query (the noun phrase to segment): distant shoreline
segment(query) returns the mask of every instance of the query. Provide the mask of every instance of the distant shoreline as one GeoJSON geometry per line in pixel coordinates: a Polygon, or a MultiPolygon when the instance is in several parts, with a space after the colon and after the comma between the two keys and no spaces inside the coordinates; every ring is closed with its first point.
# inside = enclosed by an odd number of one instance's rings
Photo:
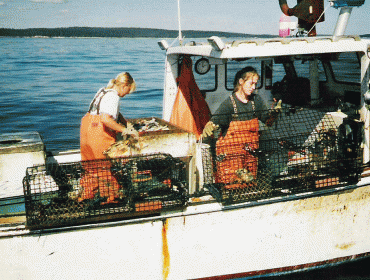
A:
{"type": "MultiPolygon", "coordinates": [[[[149,28],[112,28],[90,27],[68,27],[66,28],[36,28],[22,29],[0,28],[0,37],[14,37],[37,38],[178,38],[178,30],[155,29],[149,28]]],[[[211,31],[183,30],[182,35],[187,38],[205,38],[213,36],[226,37],[228,38],[233,37],[247,37],[270,38],[276,37],[279,35],[258,34],[236,33],[231,32],[211,31]]],[[[370,37],[370,34],[364,34],[360,37],[370,37]]]]}
{"type": "MultiPolygon", "coordinates": [[[[0,37],[25,37],[48,38],[68,38],[72,37],[85,38],[89,38],[93,37],[98,38],[173,38],[178,38],[178,31],[176,30],[157,29],[145,28],[110,28],[88,27],[69,27],[67,28],[36,28],[22,29],[0,28],[0,37]]],[[[182,35],[187,38],[201,38],[213,36],[226,37],[253,37],[268,38],[277,37],[273,35],[236,33],[229,32],[211,31],[182,30],[182,35]]]]}

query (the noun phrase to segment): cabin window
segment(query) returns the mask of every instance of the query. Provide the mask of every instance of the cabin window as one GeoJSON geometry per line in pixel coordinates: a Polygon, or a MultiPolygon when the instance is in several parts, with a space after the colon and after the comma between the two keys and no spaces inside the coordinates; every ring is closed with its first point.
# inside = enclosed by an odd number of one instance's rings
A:
{"type": "Polygon", "coordinates": [[[273,85],[276,82],[280,82],[284,77],[286,73],[285,72],[284,66],[281,64],[276,64],[276,62],[273,66],[273,72],[272,79],[273,85]]]}
{"type": "Polygon", "coordinates": [[[310,104],[312,92],[311,91],[311,79],[313,75],[317,74],[319,78],[319,81],[325,82],[326,78],[323,64],[319,59],[319,57],[310,55],[311,56],[290,56],[278,57],[274,59],[273,74],[273,86],[272,93],[275,99],[282,99],[284,103],[294,106],[304,106],[310,104]]]}
{"type": "MultiPolygon", "coordinates": [[[[294,64],[295,64],[295,68],[298,77],[310,78],[310,64],[309,60],[307,60],[303,58],[303,59],[296,60],[294,64]]],[[[321,60],[317,59],[317,69],[319,77],[319,81],[327,81],[323,65],[322,64],[321,60]]]]}
{"type": "Polygon", "coordinates": [[[359,83],[361,79],[361,67],[360,62],[356,53],[352,52],[350,53],[340,53],[337,60],[331,62],[332,70],[333,71],[334,79],[338,82],[344,82],[359,83]]]}
{"type": "MultiPolygon", "coordinates": [[[[235,76],[238,71],[245,67],[250,66],[254,67],[257,71],[259,73],[260,77],[262,77],[262,73],[261,68],[262,70],[262,65],[260,61],[253,60],[251,59],[252,60],[238,61],[232,60],[228,61],[227,66],[226,84],[226,89],[232,91],[233,91],[234,87],[234,84],[233,86],[235,76]]],[[[259,79],[257,86],[257,89],[260,89],[262,86],[262,79],[259,79]]]]}
{"type": "MultiPolygon", "coordinates": [[[[281,81],[286,74],[289,77],[310,78],[310,63],[309,61],[313,59],[309,57],[308,58],[302,57],[293,57],[289,58],[286,57],[282,58],[276,58],[274,66],[273,82],[277,82],[281,81]]],[[[323,64],[322,64],[321,60],[317,59],[318,73],[320,81],[326,81],[326,77],[323,64]]]]}

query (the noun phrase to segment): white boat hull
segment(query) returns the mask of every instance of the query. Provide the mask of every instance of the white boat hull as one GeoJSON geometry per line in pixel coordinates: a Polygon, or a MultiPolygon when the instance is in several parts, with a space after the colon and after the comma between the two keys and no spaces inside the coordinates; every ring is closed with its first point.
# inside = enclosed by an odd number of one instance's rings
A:
{"type": "MultiPolygon", "coordinates": [[[[135,220],[40,231],[30,231],[24,228],[2,228],[0,243],[1,258],[0,265],[3,279],[188,279],[222,276],[228,278],[285,273],[334,263],[348,261],[365,256],[370,252],[370,242],[367,238],[370,234],[370,186],[366,185],[361,187],[303,198],[296,196],[275,200],[224,207],[217,203],[194,206],[189,206],[185,212],[135,220]]],[[[369,184],[365,179],[360,183],[369,184]]]]}

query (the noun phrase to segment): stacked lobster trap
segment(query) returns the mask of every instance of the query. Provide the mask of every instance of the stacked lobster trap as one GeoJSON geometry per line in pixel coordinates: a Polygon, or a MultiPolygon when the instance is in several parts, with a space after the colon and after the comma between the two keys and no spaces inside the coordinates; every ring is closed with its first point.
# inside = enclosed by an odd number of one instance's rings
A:
{"type": "Polygon", "coordinates": [[[187,201],[186,175],[184,162],[167,154],[148,154],[120,158],[68,163],[64,164],[51,164],[32,167],[28,168],[23,182],[27,220],[27,225],[31,228],[39,228],[54,227],[146,215],[158,214],[160,212],[180,208],[186,205],[187,201]]]}
{"type": "MultiPolygon", "coordinates": [[[[213,160],[203,163],[203,173],[208,174],[208,178],[204,178],[204,186],[217,200],[226,203],[259,199],[335,187],[340,185],[357,183],[362,170],[362,123],[340,112],[324,112],[319,110],[307,109],[286,108],[281,110],[279,114],[274,117],[274,122],[268,126],[254,118],[239,115],[233,117],[232,121],[237,123],[229,125],[227,133],[219,131],[209,143],[209,149],[204,149],[204,158],[209,158],[210,153],[213,160]],[[233,126],[238,126],[231,134],[230,131],[233,126]]],[[[260,112],[259,116],[265,115],[264,122],[268,123],[270,112],[260,112]]]]}

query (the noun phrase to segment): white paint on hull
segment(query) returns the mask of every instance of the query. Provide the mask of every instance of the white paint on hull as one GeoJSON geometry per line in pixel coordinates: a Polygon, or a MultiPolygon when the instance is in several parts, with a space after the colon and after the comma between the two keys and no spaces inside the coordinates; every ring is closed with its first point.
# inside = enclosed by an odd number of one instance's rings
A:
{"type": "Polygon", "coordinates": [[[223,275],[291,266],[328,260],[366,252],[370,251],[370,242],[367,237],[370,233],[370,227],[369,223],[370,213],[369,200],[370,188],[366,187],[343,194],[326,196],[265,205],[238,210],[234,210],[202,215],[185,219],[181,218],[171,219],[168,227],[169,245],[171,256],[171,277],[183,279],[206,277],[212,275],[223,275]],[[190,268],[185,275],[181,265],[186,260],[186,267],[190,268]]]}
{"type": "Polygon", "coordinates": [[[150,219],[140,223],[108,223],[103,227],[94,227],[89,229],[73,228],[63,232],[38,233],[0,239],[0,269],[5,272],[6,279],[86,279],[100,278],[115,279],[187,279],[240,273],[313,263],[362,253],[370,252],[370,242],[367,237],[370,233],[370,185],[336,194],[260,205],[238,209],[235,205],[220,212],[220,204],[215,203],[207,206],[199,206],[189,207],[184,213],[173,213],[174,216],[150,219]],[[197,210],[209,212],[196,214],[197,210]],[[164,274],[168,268],[168,277],[164,274]]]}
{"type": "Polygon", "coordinates": [[[162,222],[156,222],[152,223],[148,223],[114,227],[41,235],[17,237],[1,240],[0,243],[2,279],[160,279],[162,274],[162,261],[160,257],[162,253],[161,234],[162,222]]]}

